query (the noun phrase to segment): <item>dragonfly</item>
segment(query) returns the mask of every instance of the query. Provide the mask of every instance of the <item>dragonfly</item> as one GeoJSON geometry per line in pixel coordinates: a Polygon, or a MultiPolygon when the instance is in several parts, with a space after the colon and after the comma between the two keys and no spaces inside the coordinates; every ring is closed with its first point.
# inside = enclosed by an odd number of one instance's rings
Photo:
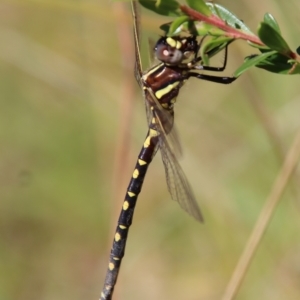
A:
{"type": "Polygon", "coordinates": [[[198,54],[203,40],[198,41],[197,37],[192,35],[182,36],[163,37],[159,38],[154,48],[154,54],[159,63],[148,70],[143,72],[141,60],[137,7],[136,1],[131,1],[134,28],[135,68],[135,76],[144,96],[148,123],[148,130],[128,186],[117,225],[110,254],[109,262],[104,285],[101,293],[100,300],[111,300],[125,250],[129,229],[132,223],[134,211],[148,168],[155,154],[160,150],[165,171],[168,189],[172,199],[179,203],[181,208],[201,223],[203,218],[195,197],[186,177],[178,161],[177,156],[180,151],[180,147],[174,126],[174,105],[180,90],[186,81],[192,77],[217,83],[226,84],[232,83],[236,78],[209,75],[200,73],[199,71],[213,71],[220,72],[225,70],[227,62],[227,46],[226,44],[223,66],[219,67],[205,66],[200,55],[198,54]]]}

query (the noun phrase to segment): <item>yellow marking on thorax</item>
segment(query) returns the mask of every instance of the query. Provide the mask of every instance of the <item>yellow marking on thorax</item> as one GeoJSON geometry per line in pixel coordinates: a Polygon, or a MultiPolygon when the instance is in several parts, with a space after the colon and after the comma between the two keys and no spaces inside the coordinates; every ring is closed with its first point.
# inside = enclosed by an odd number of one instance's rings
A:
{"type": "Polygon", "coordinates": [[[139,171],[136,169],[135,169],[132,176],[134,179],[138,178],[139,174],[139,171]]]}
{"type": "Polygon", "coordinates": [[[111,258],[116,261],[120,260],[120,258],[116,257],[111,258]]]}
{"type": "Polygon", "coordinates": [[[115,236],[115,241],[117,242],[121,239],[121,235],[118,233],[116,233],[115,236]]]}
{"type": "Polygon", "coordinates": [[[150,75],[159,69],[164,64],[162,63],[160,64],[156,66],[155,66],[142,76],[142,80],[145,81],[147,81],[147,79],[149,76],[150,75]]]}
{"type": "Polygon", "coordinates": [[[109,269],[112,271],[115,267],[115,265],[114,264],[110,262],[109,265],[109,269]]]}
{"type": "Polygon", "coordinates": [[[101,292],[101,298],[104,298],[105,296],[103,292],[101,292]]]}
{"type": "Polygon", "coordinates": [[[123,210],[125,210],[126,211],[129,207],[129,202],[128,201],[124,201],[123,206],[123,210]]]}
{"type": "Polygon", "coordinates": [[[126,229],[127,227],[123,225],[119,225],[119,228],[122,229],[126,229]]]}
{"type": "Polygon", "coordinates": [[[147,162],[143,160],[139,159],[138,162],[141,166],[147,164],[147,162]]]}
{"type": "Polygon", "coordinates": [[[167,94],[173,89],[177,86],[178,86],[180,82],[178,81],[175,82],[169,85],[162,89],[158,90],[155,94],[155,95],[157,99],[161,99],[163,96],[167,94]]]}

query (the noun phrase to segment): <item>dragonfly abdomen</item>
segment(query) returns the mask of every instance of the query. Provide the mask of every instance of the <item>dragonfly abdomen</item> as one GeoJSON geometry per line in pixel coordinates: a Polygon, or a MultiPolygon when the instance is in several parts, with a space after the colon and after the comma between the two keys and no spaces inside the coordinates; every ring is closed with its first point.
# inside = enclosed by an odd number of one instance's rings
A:
{"type": "Polygon", "coordinates": [[[148,167],[151,162],[154,155],[155,155],[158,144],[159,132],[150,127],[142,148],[139,154],[138,159],[129,184],[123,204],[115,234],[109,260],[109,264],[104,286],[100,300],[110,300],[113,293],[114,286],[116,282],[122,259],[124,255],[128,232],[132,222],[134,210],[137,200],[137,198],[141,190],[148,167]]]}

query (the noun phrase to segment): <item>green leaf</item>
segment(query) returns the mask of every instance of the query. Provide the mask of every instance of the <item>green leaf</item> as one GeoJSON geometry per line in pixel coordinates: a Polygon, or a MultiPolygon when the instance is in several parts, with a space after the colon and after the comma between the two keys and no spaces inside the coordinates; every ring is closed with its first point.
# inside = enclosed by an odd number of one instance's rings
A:
{"type": "Polygon", "coordinates": [[[290,75],[295,74],[300,74],[300,65],[298,61],[292,60],[276,51],[269,51],[259,55],[253,55],[247,58],[243,64],[235,71],[234,76],[239,76],[251,67],[254,66],[265,70],[273,73],[282,74],[286,74],[290,75]]]}
{"type": "Polygon", "coordinates": [[[227,45],[233,41],[233,39],[232,38],[224,37],[217,37],[219,38],[214,38],[208,41],[207,43],[203,44],[201,48],[200,49],[200,54],[205,65],[209,65],[209,58],[212,57],[224,49],[227,45]]]}
{"type": "Polygon", "coordinates": [[[166,23],[165,23],[159,26],[159,27],[163,32],[164,30],[165,35],[167,35],[170,29],[170,27],[172,23],[170,22],[166,23]]]}
{"type": "Polygon", "coordinates": [[[211,30],[216,27],[211,25],[204,22],[200,22],[196,24],[196,30],[198,35],[201,36],[209,35],[210,30],[211,30]]]}
{"type": "Polygon", "coordinates": [[[271,72],[279,74],[290,74],[288,75],[300,73],[299,72],[299,63],[294,60],[292,60],[285,56],[277,52],[274,53],[276,54],[273,54],[266,59],[266,60],[262,61],[255,66],[271,72]]]}
{"type": "Polygon", "coordinates": [[[264,22],[268,24],[269,25],[280,34],[281,34],[281,32],[278,24],[276,20],[271,14],[267,13],[264,16],[264,22]]]}
{"type": "Polygon", "coordinates": [[[250,68],[254,66],[256,66],[261,62],[265,60],[270,56],[275,54],[277,52],[275,51],[269,51],[271,52],[267,52],[260,55],[257,55],[250,57],[247,59],[245,61],[234,73],[234,77],[238,77],[243,73],[250,68]]]}
{"type": "Polygon", "coordinates": [[[166,16],[178,16],[182,15],[182,14],[179,8],[179,3],[175,0],[139,0],[139,3],[144,7],[155,12],[155,13],[166,16]]]}
{"type": "Polygon", "coordinates": [[[200,22],[195,24],[195,32],[192,33],[195,35],[204,36],[206,35],[219,37],[220,36],[224,36],[224,31],[212,25],[208,24],[204,22],[200,22]]]}
{"type": "Polygon", "coordinates": [[[270,51],[270,48],[264,45],[259,45],[255,43],[253,43],[249,41],[246,42],[250,45],[252,46],[250,47],[256,48],[263,52],[264,51],[270,51]]]}
{"type": "Polygon", "coordinates": [[[285,55],[290,56],[292,52],[289,47],[285,40],[283,38],[273,27],[266,23],[265,22],[261,22],[258,29],[258,33],[259,37],[263,43],[265,43],[268,47],[281,53],[285,55]]]}
{"type": "Polygon", "coordinates": [[[208,3],[205,4],[209,7],[213,14],[218,16],[223,20],[229,25],[234,28],[239,29],[240,29],[245,32],[252,34],[253,34],[250,29],[246,26],[242,20],[241,20],[226,8],[218,4],[208,2],[208,3]]]}
{"type": "Polygon", "coordinates": [[[187,0],[187,4],[193,9],[200,12],[201,13],[207,16],[209,16],[213,13],[211,11],[203,0],[187,0]]]}
{"type": "Polygon", "coordinates": [[[190,20],[188,16],[181,16],[177,18],[171,23],[170,27],[169,25],[168,35],[173,35],[179,28],[181,26],[185,23],[189,21],[190,20]]]}

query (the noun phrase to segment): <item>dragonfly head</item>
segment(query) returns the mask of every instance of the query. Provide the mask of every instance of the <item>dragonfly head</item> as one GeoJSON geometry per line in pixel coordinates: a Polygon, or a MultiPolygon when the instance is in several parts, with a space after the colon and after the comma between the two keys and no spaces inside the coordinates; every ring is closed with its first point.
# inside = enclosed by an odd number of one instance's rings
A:
{"type": "Polygon", "coordinates": [[[157,58],[164,63],[175,66],[179,64],[183,61],[192,57],[193,59],[197,55],[198,49],[198,44],[195,36],[183,37],[176,36],[172,37],[162,37],[158,40],[154,49],[157,58]]]}

